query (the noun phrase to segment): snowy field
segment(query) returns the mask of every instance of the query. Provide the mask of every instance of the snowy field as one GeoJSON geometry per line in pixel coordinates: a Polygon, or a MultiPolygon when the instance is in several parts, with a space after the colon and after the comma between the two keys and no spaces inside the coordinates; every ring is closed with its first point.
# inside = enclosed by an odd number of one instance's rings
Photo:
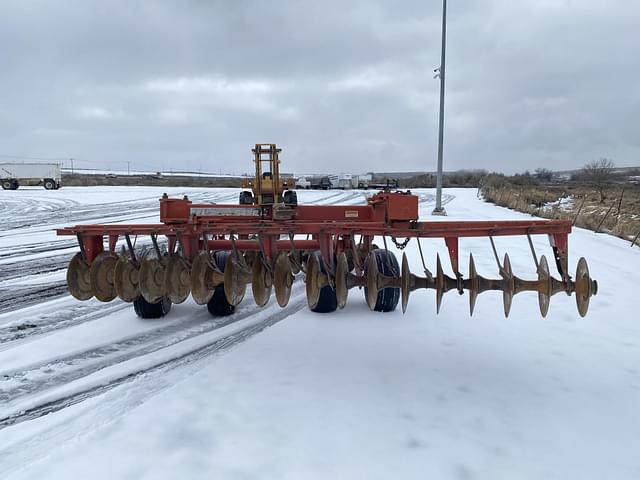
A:
{"type": "MultiPolygon", "coordinates": [[[[416,291],[411,296],[407,313],[370,313],[360,290],[351,290],[346,309],[325,316],[307,311],[303,281],[297,281],[289,306],[280,310],[273,297],[266,308],[256,308],[249,293],[234,316],[216,320],[189,299],[160,320],[139,320],[128,303],[78,302],[65,293],[65,266],[77,248],[73,237],[56,237],[53,228],[81,223],[158,222],[158,199],[163,192],[201,202],[236,202],[237,189],[86,187],[48,191],[38,188],[0,192],[0,478],[25,479],[113,478],[326,479],[604,479],[640,479],[640,326],[637,297],[640,280],[640,250],[619,239],[578,229],[570,237],[570,268],[573,275],[579,256],[585,256],[600,288],[585,319],[578,317],[574,298],[556,294],[546,320],[540,317],[535,293],[516,295],[510,317],[504,319],[501,293],[489,292],[479,296],[474,316],[469,318],[468,297],[448,292],[436,317],[434,292],[416,291]]],[[[520,219],[526,216],[479,201],[474,190],[446,190],[447,219],[520,219]]],[[[485,238],[461,240],[461,262],[464,274],[472,251],[480,275],[498,277],[489,242],[485,238]]],[[[499,253],[509,252],[515,275],[533,279],[535,271],[526,238],[497,238],[499,253]]],[[[298,192],[301,203],[356,204],[364,202],[366,192],[298,192]]],[[[427,266],[434,271],[436,253],[447,259],[443,240],[423,241],[427,266]]],[[[427,220],[433,207],[433,191],[420,190],[421,216],[427,220]]],[[[412,240],[406,249],[413,272],[422,274],[417,244],[412,240]]],[[[533,238],[539,254],[552,255],[545,236],[533,238]]]]}

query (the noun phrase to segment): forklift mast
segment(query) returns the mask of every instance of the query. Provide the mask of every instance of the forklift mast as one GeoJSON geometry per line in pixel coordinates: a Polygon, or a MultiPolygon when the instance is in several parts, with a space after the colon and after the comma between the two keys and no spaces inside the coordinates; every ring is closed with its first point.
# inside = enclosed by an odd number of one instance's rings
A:
{"type": "Polygon", "coordinates": [[[279,166],[280,162],[278,157],[281,149],[277,148],[276,144],[256,144],[252,151],[254,155],[255,173],[255,178],[251,181],[245,181],[242,187],[253,191],[250,199],[249,192],[242,192],[240,203],[250,203],[261,206],[266,205],[271,205],[279,203],[284,203],[283,192],[293,187],[292,181],[282,182],[280,178],[279,166]]]}

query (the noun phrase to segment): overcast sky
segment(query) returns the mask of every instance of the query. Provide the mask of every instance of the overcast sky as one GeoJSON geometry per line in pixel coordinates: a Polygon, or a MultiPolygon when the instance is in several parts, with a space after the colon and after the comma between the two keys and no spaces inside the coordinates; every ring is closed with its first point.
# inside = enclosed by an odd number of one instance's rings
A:
{"type": "MultiPolygon", "coordinates": [[[[275,142],[283,148],[283,171],[340,172],[434,170],[436,165],[439,82],[433,79],[433,70],[440,62],[441,2],[388,0],[262,1],[27,1],[0,0],[0,162],[13,160],[7,156],[76,159],[76,166],[115,168],[167,169],[197,169],[238,173],[251,170],[250,147],[257,142],[275,142]]],[[[621,166],[640,165],[640,1],[630,0],[449,0],[444,170],[475,168],[512,172],[538,168],[570,169],[605,155],[621,166]]]]}

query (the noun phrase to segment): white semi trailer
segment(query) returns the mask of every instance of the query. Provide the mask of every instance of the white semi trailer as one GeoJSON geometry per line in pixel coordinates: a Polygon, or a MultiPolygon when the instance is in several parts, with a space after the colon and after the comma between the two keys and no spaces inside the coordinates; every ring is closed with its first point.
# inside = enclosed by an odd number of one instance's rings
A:
{"type": "Polygon", "coordinates": [[[60,188],[61,184],[61,170],[59,164],[47,163],[0,163],[0,184],[4,190],[16,190],[20,185],[27,186],[42,185],[46,189],[51,190],[60,188]]]}
{"type": "Polygon", "coordinates": [[[331,183],[331,188],[338,189],[348,189],[352,188],[352,175],[343,173],[338,175],[329,175],[329,179],[331,183]]]}
{"type": "Polygon", "coordinates": [[[353,175],[352,180],[352,184],[353,188],[362,189],[368,189],[371,183],[373,178],[372,174],[361,174],[357,175],[353,175]]]}

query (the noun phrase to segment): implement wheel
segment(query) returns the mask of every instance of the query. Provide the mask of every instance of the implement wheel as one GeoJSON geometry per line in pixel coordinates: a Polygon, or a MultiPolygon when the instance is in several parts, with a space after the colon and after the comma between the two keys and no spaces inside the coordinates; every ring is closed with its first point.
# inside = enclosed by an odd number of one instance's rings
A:
{"type": "Polygon", "coordinates": [[[151,319],[160,318],[166,315],[170,311],[172,304],[168,297],[163,297],[158,303],[151,303],[144,299],[145,298],[141,296],[133,301],[134,309],[138,317],[145,319],[151,319]]]}
{"type": "MultiPolygon", "coordinates": [[[[210,314],[214,316],[227,316],[233,314],[235,311],[235,307],[228,302],[225,293],[223,282],[215,287],[213,295],[207,303],[207,308],[210,314]]],[[[230,252],[224,251],[219,251],[214,253],[215,257],[216,263],[221,271],[224,271],[227,259],[229,256],[230,252]]]]}
{"type": "Polygon", "coordinates": [[[242,205],[251,205],[255,202],[254,201],[253,195],[251,191],[241,191],[239,195],[239,204],[242,205]]]}
{"type": "MultiPolygon", "coordinates": [[[[318,313],[329,313],[335,311],[337,308],[337,301],[336,292],[330,285],[326,285],[320,288],[318,299],[315,306],[310,306],[311,311],[318,313]]],[[[316,284],[317,272],[314,270],[319,266],[321,272],[325,273],[324,263],[321,256],[320,252],[316,251],[311,254],[307,262],[308,271],[307,272],[307,295],[309,299],[309,288],[316,289],[316,284]]]]}
{"type": "MultiPolygon", "coordinates": [[[[400,268],[397,260],[394,254],[388,250],[380,249],[373,249],[370,253],[375,259],[378,271],[385,276],[396,277],[400,277],[400,268]]],[[[372,310],[380,312],[390,312],[395,310],[400,298],[400,288],[396,287],[387,287],[382,289],[377,293],[376,302],[372,310]]],[[[369,290],[365,285],[364,294],[368,299],[369,290]]],[[[368,261],[365,265],[365,276],[368,272],[368,261]]]]}
{"type": "Polygon", "coordinates": [[[283,193],[283,200],[285,204],[290,205],[298,205],[297,192],[293,190],[288,190],[283,193]]]}

